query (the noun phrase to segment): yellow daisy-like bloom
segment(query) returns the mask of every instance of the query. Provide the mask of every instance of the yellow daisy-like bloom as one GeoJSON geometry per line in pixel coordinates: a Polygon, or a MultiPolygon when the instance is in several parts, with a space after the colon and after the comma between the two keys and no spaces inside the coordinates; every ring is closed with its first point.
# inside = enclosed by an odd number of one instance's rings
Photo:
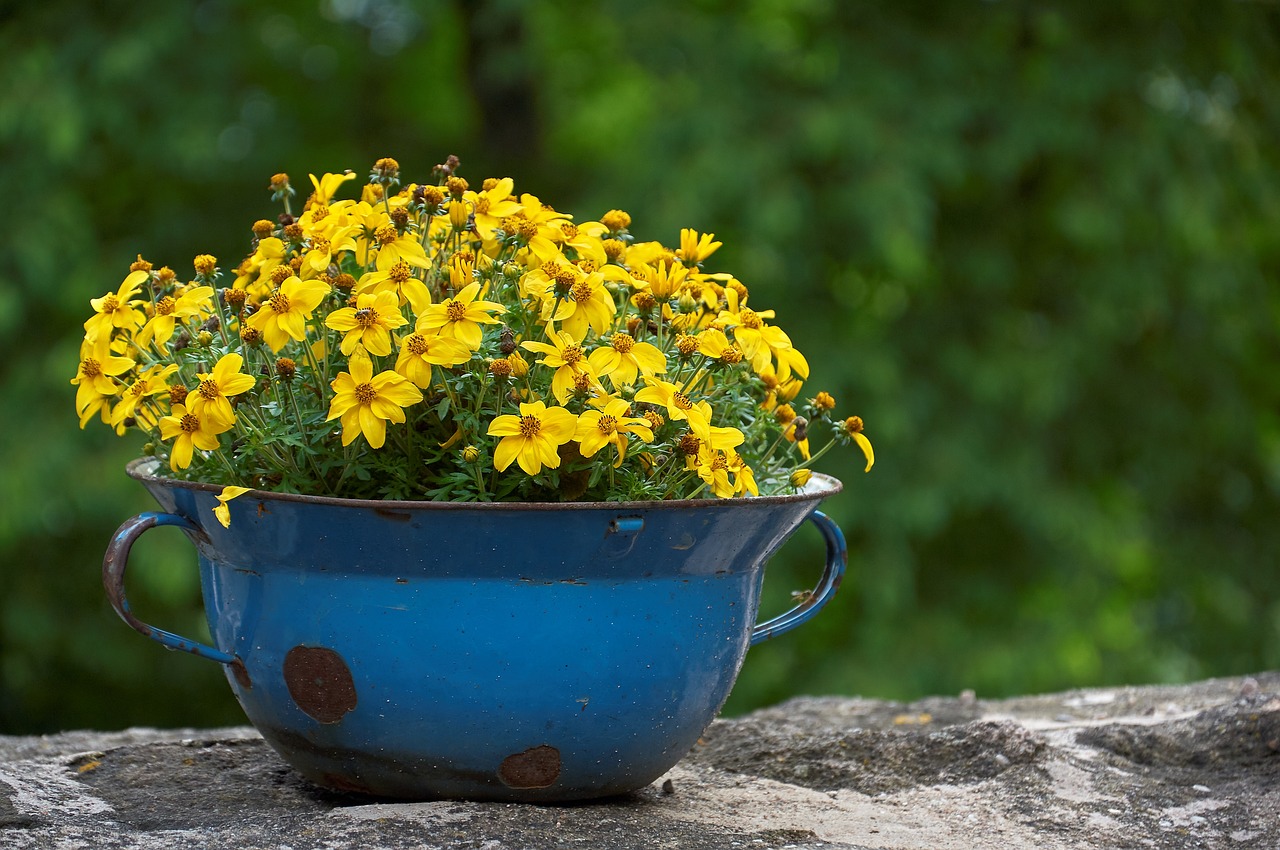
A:
{"type": "Polygon", "coordinates": [[[794,348],[788,335],[778,327],[768,325],[762,320],[774,317],[774,311],[768,310],[758,312],[741,305],[738,292],[732,287],[726,287],[725,292],[728,309],[720,312],[715,324],[721,327],[733,327],[734,338],[744,355],[752,364],[753,370],[759,373],[774,359],[777,363],[777,376],[781,383],[789,379],[793,371],[806,380],[809,375],[809,364],[802,354],[794,348]]]}
{"type": "Polygon", "coordinates": [[[635,394],[635,401],[658,405],[666,408],[668,419],[676,421],[688,421],[695,434],[704,440],[710,439],[711,428],[708,416],[691,401],[687,396],[682,393],[677,385],[657,378],[645,376],[644,380],[649,385],[635,394]]]}
{"type": "Polygon", "coordinates": [[[551,340],[551,344],[536,341],[521,342],[521,348],[545,355],[538,363],[556,370],[551,381],[552,391],[558,401],[563,404],[573,393],[576,386],[580,379],[585,378],[589,386],[597,380],[594,370],[580,344],[571,335],[548,326],[547,336],[551,340]]]}
{"type": "Polygon", "coordinates": [[[479,282],[473,282],[464,287],[455,297],[427,307],[417,321],[416,330],[421,333],[430,332],[457,339],[474,351],[479,350],[483,337],[482,324],[500,323],[491,313],[502,313],[507,310],[502,304],[477,299],[481,288],[479,282]]]}
{"type": "Polygon", "coordinates": [[[214,507],[213,511],[220,524],[225,528],[229,528],[231,521],[228,502],[247,492],[252,488],[231,485],[223,488],[221,492],[217,495],[218,505],[214,507]]]}
{"type": "Polygon", "coordinates": [[[664,304],[674,298],[685,283],[689,269],[675,262],[668,263],[664,258],[654,264],[648,263],[639,265],[635,270],[634,277],[639,288],[650,293],[657,302],[664,304]]]}
{"type": "Polygon", "coordinates": [[[388,223],[377,228],[375,232],[375,238],[378,244],[376,259],[376,268],[381,271],[389,270],[399,262],[422,268],[428,267],[430,262],[423,247],[415,234],[409,232],[399,233],[393,224],[388,223]]]}
{"type": "Polygon", "coordinates": [[[117,394],[122,386],[114,379],[135,367],[135,362],[129,358],[112,354],[108,338],[95,341],[84,340],[81,347],[81,358],[76,377],[69,382],[77,388],[75,403],[81,430],[93,416],[101,410],[103,423],[109,423],[107,400],[117,394]]]}
{"type": "Polygon", "coordinates": [[[259,310],[247,319],[247,324],[262,333],[264,341],[275,351],[279,351],[291,338],[298,341],[304,341],[306,337],[306,322],[330,290],[328,285],[318,280],[301,281],[297,276],[290,276],[262,304],[259,310]]]}
{"type": "Polygon", "coordinates": [[[386,422],[403,423],[407,418],[402,408],[423,400],[421,391],[400,374],[388,370],[374,376],[372,360],[361,351],[348,362],[350,372],[341,372],[330,384],[335,393],[326,421],[340,418],[343,429],[342,444],[347,447],[358,435],[363,435],[370,446],[376,450],[385,444],[386,422]]]}
{"type": "Polygon", "coordinates": [[[176,364],[161,365],[157,364],[146,369],[126,388],[120,393],[120,399],[111,414],[110,424],[116,427],[118,433],[123,433],[125,420],[131,417],[142,420],[148,425],[154,424],[156,414],[147,412],[143,405],[147,399],[168,389],[167,379],[179,370],[176,364]]]}
{"type": "Polygon", "coordinates": [[[734,365],[743,361],[744,357],[743,353],[734,343],[730,342],[726,335],[720,330],[715,328],[708,328],[697,335],[698,351],[708,357],[727,365],[734,365]]]}
{"type": "Polygon", "coordinates": [[[630,334],[616,333],[610,338],[609,345],[597,348],[590,353],[587,360],[600,377],[608,377],[612,386],[616,389],[635,383],[640,375],[649,376],[666,372],[667,359],[657,347],[649,343],[636,341],[630,334]]]}
{"type": "Polygon", "coordinates": [[[344,355],[350,356],[357,346],[362,346],[371,354],[385,356],[391,352],[391,331],[406,324],[408,320],[400,313],[398,297],[393,291],[358,294],[356,306],[342,308],[334,311],[326,318],[325,326],[345,333],[339,348],[344,355]]]}
{"type": "Polygon", "coordinates": [[[404,262],[400,262],[385,271],[373,271],[362,275],[355,287],[357,294],[384,292],[396,292],[399,304],[408,304],[415,315],[421,315],[433,300],[429,289],[422,280],[414,276],[412,267],[404,262]]]}
{"type": "Polygon", "coordinates": [[[869,472],[874,464],[874,452],[870,441],[863,433],[864,423],[860,416],[850,416],[841,423],[839,429],[842,434],[856,443],[861,449],[867,462],[864,472],[869,472]]]}
{"type": "Polygon", "coordinates": [[[201,318],[210,314],[213,308],[214,289],[208,286],[195,286],[176,296],[164,296],[158,299],[155,305],[155,315],[145,323],[135,336],[135,341],[139,347],[144,347],[154,340],[155,345],[161,351],[165,353],[168,341],[172,338],[177,322],[201,318]]]}
{"type": "Polygon", "coordinates": [[[605,284],[606,278],[632,284],[632,279],[626,271],[616,266],[606,266],[601,270],[592,272],[575,281],[570,287],[566,297],[561,299],[552,316],[553,299],[544,300],[541,319],[545,322],[554,322],[580,342],[586,337],[588,330],[593,330],[597,334],[604,334],[613,324],[617,309],[614,297],[605,284]]]}
{"type": "Polygon", "coordinates": [[[148,279],[149,271],[137,270],[127,275],[116,292],[103,295],[90,301],[95,313],[84,324],[85,338],[95,342],[99,337],[108,338],[116,328],[130,331],[146,322],[146,317],[138,308],[142,302],[133,299],[139,292],[142,283],[148,279]]]}
{"type": "Polygon", "coordinates": [[[608,227],[597,221],[575,224],[566,220],[558,223],[560,232],[558,240],[561,244],[561,250],[570,249],[577,258],[589,260],[599,266],[607,262],[607,255],[602,246],[601,235],[607,233],[608,227]]]}
{"type": "Polygon", "coordinates": [[[511,197],[514,185],[513,180],[508,177],[497,180],[492,187],[479,192],[469,191],[464,193],[463,197],[471,206],[476,233],[486,242],[493,239],[495,229],[499,227],[503,218],[513,215],[521,209],[520,203],[511,197]]]}
{"type": "Polygon", "coordinates": [[[494,466],[499,471],[504,471],[515,461],[528,475],[536,475],[543,467],[558,468],[561,463],[557,447],[572,440],[576,431],[577,419],[571,412],[560,407],[547,408],[542,401],[520,403],[520,415],[505,414],[498,416],[490,423],[487,434],[501,438],[494,454],[494,466]]]}
{"type": "Polygon", "coordinates": [[[320,204],[327,204],[331,201],[334,194],[344,183],[356,179],[357,175],[353,172],[348,172],[341,174],[327,173],[318,180],[314,174],[308,174],[314,188],[314,200],[320,204]]]}
{"type": "Polygon", "coordinates": [[[588,410],[579,416],[574,438],[580,445],[580,452],[585,457],[592,457],[603,448],[611,443],[616,447],[617,457],[614,463],[615,468],[622,466],[627,450],[628,434],[635,434],[645,442],[651,442],[653,438],[652,430],[647,419],[630,416],[630,405],[623,399],[611,398],[599,409],[588,410]]]}
{"type": "Polygon", "coordinates": [[[416,331],[403,339],[395,370],[417,386],[425,389],[432,384],[433,365],[451,367],[468,361],[472,355],[471,350],[463,343],[453,338],[424,334],[416,331]]]}
{"type": "Polygon", "coordinates": [[[681,248],[676,254],[688,266],[696,266],[716,251],[723,243],[714,240],[714,234],[705,234],[699,235],[695,229],[683,228],[681,232],[681,248]]]}
{"type": "Polygon", "coordinates": [[[309,272],[308,276],[314,276],[326,272],[331,263],[335,262],[341,252],[348,251],[354,252],[358,247],[354,235],[359,229],[354,225],[348,225],[333,231],[332,235],[327,237],[318,233],[312,234],[303,259],[303,268],[309,272]]]}
{"type": "Polygon", "coordinates": [[[234,422],[234,415],[229,398],[253,388],[257,382],[254,377],[241,372],[243,358],[240,354],[230,353],[220,358],[209,374],[203,376],[197,388],[189,394],[188,399],[191,412],[203,418],[207,418],[220,423],[234,422]]]}
{"type": "Polygon", "coordinates": [[[174,404],[171,415],[160,418],[159,423],[162,439],[175,439],[170,455],[170,467],[175,472],[188,467],[192,460],[194,449],[205,451],[216,451],[219,447],[218,435],[231,429],[233,423],[223,423],[200,417],[191,412],[182,404],[174,404]]]}

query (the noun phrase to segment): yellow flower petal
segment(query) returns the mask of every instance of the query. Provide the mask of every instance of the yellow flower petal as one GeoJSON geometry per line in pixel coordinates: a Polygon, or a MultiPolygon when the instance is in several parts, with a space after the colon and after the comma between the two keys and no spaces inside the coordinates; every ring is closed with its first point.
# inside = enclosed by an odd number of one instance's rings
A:
{"type": "Polygon", "coordinates": [[[230,514],[228,502],[249,491],[252,488],[231,485],[224,487],[217,497],[218,504],[213,510],[216,517],[224,528],[230,528],[230,514]]]}

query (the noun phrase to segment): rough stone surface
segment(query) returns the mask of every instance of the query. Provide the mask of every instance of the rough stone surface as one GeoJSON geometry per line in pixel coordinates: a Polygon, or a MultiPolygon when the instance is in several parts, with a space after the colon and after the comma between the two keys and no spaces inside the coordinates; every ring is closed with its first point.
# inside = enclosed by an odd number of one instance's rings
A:
{"type": "Polygon", "coordinates": [[[801,698],[737,719],[716,721],[686,759],[655,785],[623,798],[568,807],[458,802],[395,803],[324,792],[300,779],[251,729],[78,732],[36,738],[0,736],[0,848],[179,848],[303,850],[355,847],[520,850],[527,848],[679,848],[685,850],[744,848],[1210,848],[1278,848],[1280,839],[1280,672],[1182,686],[1104,689],[987,702],[969,694],[905,704],[848,698],[801,698]]]}

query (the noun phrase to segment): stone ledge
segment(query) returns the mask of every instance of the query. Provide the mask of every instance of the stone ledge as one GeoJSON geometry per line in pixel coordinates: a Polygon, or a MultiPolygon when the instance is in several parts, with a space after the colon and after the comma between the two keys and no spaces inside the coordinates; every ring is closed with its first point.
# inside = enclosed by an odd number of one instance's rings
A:
{"type": "Polygon", "coordinates": [[[1178,686],[1101,689],[992,701],[965,695],[906,704],[849,698],[802,698],[711,726],[693,752],[658,783],[622,799],[560,807],[461,802],[389,803],[322,792],[297,777],[251,729],[86,731],[41,737],[0,737],[0,846],[17,850],[58,847],[312,850],[316,848],[468,848],[472,850],[669,847],[690,850],[742,848],[1037,848],[1276,848],[1280,836],[1280,672],[1178,686]]]}

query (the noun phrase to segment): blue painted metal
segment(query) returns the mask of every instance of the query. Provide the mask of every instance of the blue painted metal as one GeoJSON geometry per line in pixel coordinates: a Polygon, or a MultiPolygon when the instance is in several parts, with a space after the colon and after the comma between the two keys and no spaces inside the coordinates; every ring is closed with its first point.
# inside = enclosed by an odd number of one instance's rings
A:
{"type": "Polygon", "coordinates": [[[813,508],[841,488],[839,482],[817,474],[804,494],[768,498],[645,503],[485,504],[370,502],[251,491],[230,503],[232,526],[224,530],[212,516],[220,488],[156,477],[156,461],[143,459],[129,466],[166,512],[138,515],[123,525],[108,549],[103,578],[114,607],[132,627],[164,645],[225,663],[232,688],[252,723],[295,769],[324,787],[395,797],[563,801],[617,794],[645,786],[670,768],[690,749],[726,700],[749,645],[793,629],[813,616],[836,592],[846,564],[845,542],[836,524],[813,508]],[[146,529],[166,524],[183,527],[198,551],[202,585],[214,648],[153,628],[133,616],[122,588],[129,547],[146,529]],[[823,533],[828,558],[820,584],[804,602],[781,616],[755,626],[765,561],[807,517],[823,533]]]}

